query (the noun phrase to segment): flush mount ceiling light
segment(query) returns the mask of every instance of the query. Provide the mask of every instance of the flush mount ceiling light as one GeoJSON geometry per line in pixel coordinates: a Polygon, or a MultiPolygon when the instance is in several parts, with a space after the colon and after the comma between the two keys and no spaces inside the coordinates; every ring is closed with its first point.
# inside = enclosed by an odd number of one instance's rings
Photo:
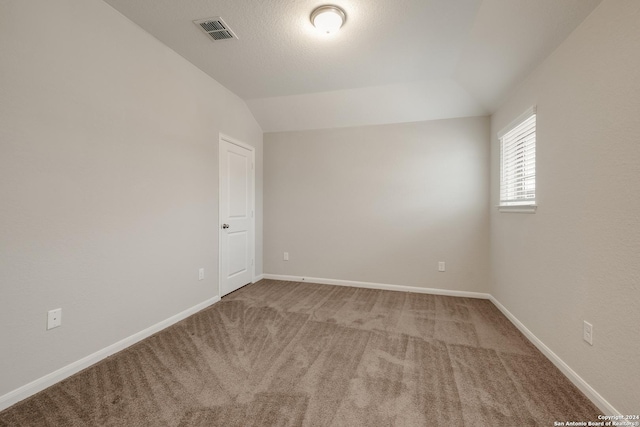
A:
{"type": "Polygon", "coordinates": [[[319,30],[324,33],[329,34],[333,33],[339,30],[346,20],[346,15],[344,11],[336,6],[326,5],[317,8],[312,13],[310,19],[313,25],[319,30]]]}

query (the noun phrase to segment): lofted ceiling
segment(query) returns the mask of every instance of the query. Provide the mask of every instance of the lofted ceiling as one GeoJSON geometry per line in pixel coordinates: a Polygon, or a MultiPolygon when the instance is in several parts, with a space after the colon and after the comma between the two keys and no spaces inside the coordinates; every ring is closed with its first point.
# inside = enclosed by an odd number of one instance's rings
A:
{"type": "Polygon", "coordinates": [[[574,30],[602,0],[331,0],[327,2],[314,0],[104,0],[110,5],[243,99],[265,132],[326,128],[416,121],[491,114],[511,89],[519,83],[574,30]],[[345,9],[347,21],[338,33],[328,36],[317,32],[308,19],[312,11],[322,4],[333,4],[345,9]],[[191,21],[220,16],[239,38],[214,42],[191,21]]]}

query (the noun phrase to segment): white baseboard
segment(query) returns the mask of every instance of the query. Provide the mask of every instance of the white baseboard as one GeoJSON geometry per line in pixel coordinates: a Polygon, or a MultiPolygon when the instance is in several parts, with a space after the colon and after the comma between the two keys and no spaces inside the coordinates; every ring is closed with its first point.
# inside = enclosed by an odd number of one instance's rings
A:
{"type": "Polygon", "coordinates": [[[219,301],[220,297],[216,296],[194,306],[130,336],[66,366],[44,376],[6,394],[0,397],[0,411],[1,411],[28,397],[49,387],[94,364],[176,323],[205,308],[219,301]]]}
{"type": "Polygon", "coordinates": [[[579,389],[606,415],[622,415],[616,409],[561,359],[510,312],[494,297],[491,295],[490,300],[546,357],[579,389]]]}
{"type": "Polygon", "coordinates": [[[331,285],[346,286],[374,289],[397,291],[421,293],[449,296],[463,297],[483,299],[489,299],[490,295],[486,293],[471,292],[467,291],[448,290],[432,288],[424,288],[412,286],[388,284],[345,280],[329,279],[310,277],[284,275],[262,274],[265,279],[300,282],[306,282],[331,285]]]}
{"type": "Polygon", "coordinates": [[[259,281],[265,278],[265,274],[261,274],[256,276],[255,276],[252,283],[254,283],[259,281]]]}

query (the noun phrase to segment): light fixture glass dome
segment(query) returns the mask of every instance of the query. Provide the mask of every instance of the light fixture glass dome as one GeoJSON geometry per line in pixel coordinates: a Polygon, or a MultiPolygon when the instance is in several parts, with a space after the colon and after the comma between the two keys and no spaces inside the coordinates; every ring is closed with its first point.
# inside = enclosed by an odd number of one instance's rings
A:
{"type": "Polygon", "coordinates": [[[330,34],[339,30],[343,24],[346,18],[344,11],[336,6],[326,5],[328,6],[322,6],[314,10],[311,15],[311,21],[316,28],[324,33],[330,34]]]}

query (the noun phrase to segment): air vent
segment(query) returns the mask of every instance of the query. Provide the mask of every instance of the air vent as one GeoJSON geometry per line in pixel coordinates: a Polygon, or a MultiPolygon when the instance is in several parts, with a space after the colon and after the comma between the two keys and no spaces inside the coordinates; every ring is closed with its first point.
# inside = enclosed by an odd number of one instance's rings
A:
{"type": "Polygon", "coordinates": [[[217,41],[238,38],[223,20],[219,17],[210,18],[201,20],[193,21],[197,26],[214,40],[217,41]]]}

